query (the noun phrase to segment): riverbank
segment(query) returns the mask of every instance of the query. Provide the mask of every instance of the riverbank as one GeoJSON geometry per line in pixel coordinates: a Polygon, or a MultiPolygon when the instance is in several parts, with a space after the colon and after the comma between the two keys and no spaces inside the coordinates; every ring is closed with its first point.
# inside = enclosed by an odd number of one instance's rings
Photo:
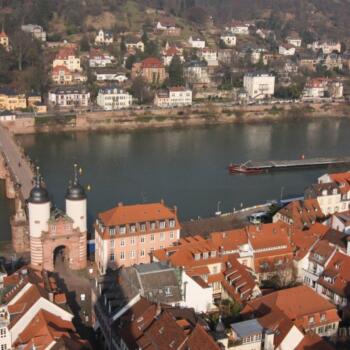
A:
{"type": "Polygon", "coordinates": [[[287,119],[296,119],[305,118],[309,119],[322,118],[350,118],[350,104],[343,103],[291,104],[235,106],[209,103],[205,105],[172,109],[137,109],[108,112],[94,112],[55,114],[42,116],[20,117],[13,121],[3,122],[15,135],[56,132],[79,131],[107,130],[126,131],[142,129],[173,128],[183,128],[188,127],[240,123],[276,122],[287,119]]]}

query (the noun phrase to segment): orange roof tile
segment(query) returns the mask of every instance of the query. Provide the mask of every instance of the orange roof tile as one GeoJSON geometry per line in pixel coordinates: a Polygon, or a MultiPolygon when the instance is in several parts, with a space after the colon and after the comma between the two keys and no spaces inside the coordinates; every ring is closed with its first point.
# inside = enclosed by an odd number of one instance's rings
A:
{"type": "MultiPolygon", "coordinates": [[[[309,329],[308,316],[313,316],[315,320],[312,327],[327,323],[339,322],[340,320],[334,305],[307,286],[298,286],[291,288],[277,291],[248,302],[244,309],[242,310],[242,314],[247,316],[253,313],[258,317],[266,317],[272,322],[282,314],[295,324],[298,328],[306,330],[309,329]],[[325,320],[321,321],[320,317],[321,314],[325,314],[325,320]]],[[[266,323],[264,326],[268,326],[266,323]]]]}
{"type": "Polygon", "coordinates": [[[125,225],[126,224],[161,220],[173,218],[174,220],[176,217],[176,213],[171,209],[167,207],[161,203],[152,203],[148,204],[126,205],[119,205],[112,209],[106,211],[99,214],[99,217],[102,221],[104,225],[109,226],[125,225]]]}

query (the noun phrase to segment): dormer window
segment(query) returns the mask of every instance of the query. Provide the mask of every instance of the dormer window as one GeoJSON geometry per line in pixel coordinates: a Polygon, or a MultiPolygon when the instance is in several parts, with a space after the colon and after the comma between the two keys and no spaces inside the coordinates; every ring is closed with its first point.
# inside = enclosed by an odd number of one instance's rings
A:
{"type": "Polygon", "coordinates": [[[130,227],[130,232],[132,233],[136,232],[136,225],[135,224],[131,224],[130,227]]]}
{"type": "Polygon", "coordinates": [[[165,227],[165,221],[163,220],[159,222],[159,225],[160,229],[164,229],[165,227]]]}
{"type": "Polygon", "coordinates": [[[151,223],[150,221],[150,228],[151,230],[155,230],[156,228],[156,224],[153,220],[151,223]]]}
{"type": "Polygon", "coordinates": [[[322,313],[324,314],[321,314],[321,318],[320,316],[321,321],[325,321],[326,319],[326,314],[322,313]]]}
{"type": "Polygon", "coordinates": [[[194,257],[196,261],[197,260],[200,260],[201,254],[199,253],[195,253],[194,257]]]}
{"type": "Polygon", "coordinates": [[[209,255],[209,253],[208,252],[204,252],[203,255],[203,259],[208,259],[209,255]]]}
{"type": "Polygon", "coordinates": [[[119,233],[121,234],[125,234],[126,232],[126,226],[124,225],[122,226],[120,226],[119,229],[119,233]]]}
{"type": "Polygon", "coordinates": [[[309,324],[314,324],[315,321],[313,316],[310,316],[308,320],[309,324]]]}
{"type": "Polygon", "coordinates": [[[146,230],[146,224],[145,223],[141,223],[140,226],[140,228],[141,232],[147,231],[146,230]]]}
{"type": "Polygon", "coordinates": [[[109,234],[113,236],[116,234],[116,227],[115,226],[111,226],[110,228],[109,226],[109,234]]]}
{"type": "Polygon", "coordinates": [[[211,251],[211,255],[212,259],[214,257],[216,257],[216,251],[211,251]]]}
{"type": "Polygon", "coordinates": [[[174,228],[175,226],[175,220],[174,219],[170,219],[169,222],[169,224],[170,228],[174,228]]]}

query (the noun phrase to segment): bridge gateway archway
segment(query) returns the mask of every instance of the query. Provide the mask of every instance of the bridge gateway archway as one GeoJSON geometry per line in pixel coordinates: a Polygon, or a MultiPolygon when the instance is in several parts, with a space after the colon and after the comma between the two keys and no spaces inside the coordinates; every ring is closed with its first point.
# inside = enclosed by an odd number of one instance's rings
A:
{"type": "Polygon", "coordinates": [[[69,267],[70,263],[69,250],[65,245],[60,245],[53,249],[52,257],[53,259],[53,266],[55,269],[58,268],[62,267],[65,268],[69,267]]]}

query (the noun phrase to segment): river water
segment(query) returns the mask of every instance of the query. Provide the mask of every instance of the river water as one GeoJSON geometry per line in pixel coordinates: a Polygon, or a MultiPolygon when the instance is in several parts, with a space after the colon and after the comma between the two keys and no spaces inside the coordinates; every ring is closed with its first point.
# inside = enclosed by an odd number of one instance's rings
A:
{"type": "MultiPolygon", "coordinates": [[[[19,139],[33,160],[39,163],[49,191],[55,204],[62,209],[64,202],[64,195],[70,176],[72,164],[77,160],[83,168],[82,183],[92,185],[88,203],[90,224],[98,212],[113,207],[120,201],[126,204],[164,200],[169,206],[178,205],[180,219],[212,216],[216,210],[218,201],[221,201],[221,211],[225,212],[273,199],[301,194],[306,186],[316,180],[327,169],[314,169],[285,171],[253,176],[237,175],[229,175],[226,168],[229,163],[250,160],[287,159],[297,159],[303,154],[307,157],[349,155],[350,137],[350,120],[344,119],[327,120],[323,119],[308,121],[302,119],[295,121],[285,121],[277,123],[239,124],[200,128],[161,130],[147,130],[123,133],[109,132],[50,134],[44,134],[20,136],[19,139]]],[[[4,198],[0,186],[0,236],[2,240],[10,238],[8,222],[9,204],[4,198]]]]}

